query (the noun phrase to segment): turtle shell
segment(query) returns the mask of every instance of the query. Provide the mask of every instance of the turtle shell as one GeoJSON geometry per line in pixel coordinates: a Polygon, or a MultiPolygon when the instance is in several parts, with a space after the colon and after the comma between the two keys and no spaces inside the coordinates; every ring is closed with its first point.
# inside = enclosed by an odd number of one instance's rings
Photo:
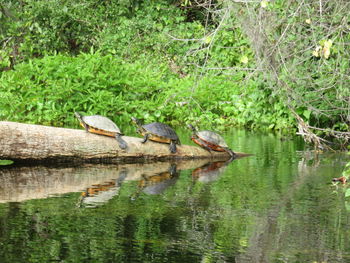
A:
{"type": "Polygon", "coordinates": [[[195,134],[202,140],[206,142],[210,145],[220,146],[220,147],[224,148],[228,148],[228,146],[222,136],[214,132],[206,130],[202,131],[200,131],[195,134]]]}
{"type": "Polygon", "coordinates": [[[143,125],[142,124],[142,128],[144,131],[152,136],[152,139],[155,139],[159,141],[162,141],[162,139],[173,141],[179,141],[178,135],[176,133],[171,127],[165,124],[157,122],[152,123],[143,125]]]}
{"type": "Polygon", "coordinates": [[[98,115],[93,115],[89,116],[84,116],[82,117],[82,121],[90,127],[94,129],[96,129],[112,133],[121,133],[120,129],[119,128],[113,121],[106,117],[98,115]]]}

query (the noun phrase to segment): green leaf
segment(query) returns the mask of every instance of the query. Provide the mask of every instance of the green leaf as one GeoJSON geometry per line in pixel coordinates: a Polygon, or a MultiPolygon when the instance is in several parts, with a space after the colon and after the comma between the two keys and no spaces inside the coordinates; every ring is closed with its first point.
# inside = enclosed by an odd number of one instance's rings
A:
{"type": "Polygon", "coordinates": [[[11,160],[0,160],[0,165],[4,165],[2,166],[6,165],[10,165],[13,164],[13,161],[11,160]]]}
{"type": "Polygon", "coordinates": [[[345,202],[345,207],[347,211],[350,211],[350,203],[346,201],[345,202]]]}
{"type": "Polygon", "coordinates": [[[349,197],[350,195],[350,188],[348,189],[347,189],[345,193],[345,197],[349,197]]]}
{"type": "Polygon", "coordinates": [[[310,118],[311,111],[307,110],[304,110],[303,113],[304,116],[308,121],[310,118]]]}

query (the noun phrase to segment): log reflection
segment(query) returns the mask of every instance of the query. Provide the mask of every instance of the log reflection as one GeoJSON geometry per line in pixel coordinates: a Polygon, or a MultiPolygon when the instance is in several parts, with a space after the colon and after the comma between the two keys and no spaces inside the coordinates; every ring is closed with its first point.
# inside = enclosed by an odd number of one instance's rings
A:
{"type": "MultiPolygon", "coordinates": [[[[179,171],[189,169],[194,169],[198,167],[202,167],[206,164],[207,160],[183,160],[176,163],[176,173],[172,174],[169,170],[175,163],[161,162],[142,164],[98,165],[87,164],[77,167],[44,167],[46,166],[4,168],[0,169],[0,203],[9,202],[19,202],[32,199],[46,198],[50,196],[63,194],[73,192],[85,191],[85,197],[97,196],[97,193],[107,192],[99,197],[101,202],[106,201],[113,197],[118,191],[123,181],[140,181],[139,186],[145,193],[152,194],[161,193],[167,187],[176,181],[176,175],[179,171]]],[[[88,202],[88,197],[85,202],[88,202]]]]}

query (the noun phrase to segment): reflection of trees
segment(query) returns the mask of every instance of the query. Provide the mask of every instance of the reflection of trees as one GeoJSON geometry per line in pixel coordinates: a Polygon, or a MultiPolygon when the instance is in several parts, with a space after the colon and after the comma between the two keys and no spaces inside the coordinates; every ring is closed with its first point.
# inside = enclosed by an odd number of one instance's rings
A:
{"type": "MultiPolygon", "coordinates": [[[[278,202],[264,213],[264,216],[257,217],[254,231],[250,238],[247,251],[236,259],[238,263],[249,262],[256,263],[271,262],[277,259],[283,262],[313,261],[316,262],[335,262],[335,260],[341,260],[342,256],[338,255],[338,250],[343,250],[345,247],[341,240],[348,235],[341,230],[341,221],[345,219],[341,212],[343,209],[333,202],[334,196],[330,196],[329,188],[325,188],[325,192],[319,191],[320,184],[324,185],[330,182],[330,178],[322,178],[323,174],[331,174],[330,171],[324,171],[325,168],[320,164],[320,155],[309,152],[304,152],[302,157],[298,163],[298,170],[296,179],[288,190],[282,194],[278,202]]],[[[338,164],[333,156],[332,159],[322,158],[326,162],[334,162],[335,168],[338,164]]],[[[328,167],[329,170],[334,168],[328,167]]]]}
{"type": "MultiPolygon", "coordinates": [[[[273,159],[274,165],[258,158],[237,160],[231,163],[216,181],[204,183],[192,179],[192,171],[182,171],[176,178],[176,183],[167,188],[159,196],[142,192],[134,201],[129,198],[140,185],[141,176],[136,180],[124,180],[117,195],[103,205],[92,209],[76,208],[75,205],[80,193],[68,193],[62,198],[37,199],[20,203],[0,204],[0,242],[3,246],[0,250],[0,256],[4,262],[46,262],[53,260],[67,262],[131,262],[135,261],[150,262],[236,262],[273,262],[322,261],[333,262],[341,257],[341,251],[348,251],[347,238],[346,215],[341,213],[343,203],[339,202],[337,196],[328,191],[329,178],[323,176],[331,173],[337,163],[324,165],[331,160],[324,157],[317,163],[313,157],[304,157],[293,165],[282,158],[277,161],[273,159]],[[262,174],[256,174],[256,165],[247,165],[252,162],[259,162],[259,170],[262,174]]],[[[167,181],[169,174],[162,173],[158,176],[150,175],[146,177],[155,183],[167,181]]]]}
{"type": "MultiPolygon", "coordinates": [[[[210,211],[210,185],[196,184],[193,192],[188,191],[193,182],[188,174],[184,176],[176,175],[177,183],[171,188],[166,190],[162,196],[144,194],[135,200],[130,200],[130,194],[135,192],[136,187],[140,187],[140,181],[124,181],[118,195],[97,209],[79,209],[74,206],[80,193],[66,194],[65,199],[59,198],[41,199],[29,201],[20,205],[15,209],[4,205],[0,215],[11,215],[11,222],[3,220],[1,228],[4,234],[0,241],[4,243],[18,244],[22,253],[18,254],[21,262],[26,262],[30,253],[34,251],[39,263],[51,260],[66,260],[73,259],[82,262],[86,256],[93,259],[112,258],[121,262],[129,262],[136,258],[142,258],[147,262],[153,262],[155,256],[161,258],[168,257],[178,261],[185,261],[189,258],[197,259],[199,255],[210,255],[209,251],[213,251],[214,247],[213,243],[215,227],[211,219],[212,215],[210,211]],[[192,205],[187,201],[192,198],[192,205]],[[179,250],[184,252],[178,255],[179,250]],[[44,251],[50,251],[49,255],[44,251]]],[[[142,185],[141,190],[146,187],[174,179],[171,174],[165,172],[157,175],[148,175],[142,185]]],[[[108,191],[113,184],[101,183],[88,190],[91,195],[98,191],[108,191]]],[[[92,172],[96,173],[106,171],[106,176],[101,177],[105,183],[108,178],[118,177],[114,170],[109,174],[103,165],[92,172]]],[[[55,171],[44,168],[45,175],[49,176],[50,172],[55,171]]],[[[68,171],[72,174],[72,169],[65,170],[59,169],[60,175],[64,171],[68,171]]],[[[79,176],[84,174],[87,170],[80,169],[79,176]]],[[[8,255],[13,253],[7,250],[8,255]]]]}

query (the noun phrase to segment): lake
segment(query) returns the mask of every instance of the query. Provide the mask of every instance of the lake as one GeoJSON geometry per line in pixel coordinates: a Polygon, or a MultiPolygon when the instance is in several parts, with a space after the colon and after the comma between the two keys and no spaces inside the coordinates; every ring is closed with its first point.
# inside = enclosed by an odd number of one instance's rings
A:
{"type": "MultiPolygon", "coordinates": [[[[285,138],[270,134],[262,134],[240,130],[233,130],[222,134],[234,151],[245,152],[254,155],[227,162],[208,162],[203,160],[149,163],[145,164],[91,165],[56,167],[49,166],[5,167],[0,168],[0,257],[2,263],[27,262],[230,262],[248,263],[295,262],[350,262],[350,216],[350,201],[345,197],[346,185],[334,185],[331,178],[340,176],[349,158],[345,153],[317,153],[307,148],[299,138],[285,138]]],[[[185,144],[192,144],[184,130],[179,136],[185,144]]]]}

